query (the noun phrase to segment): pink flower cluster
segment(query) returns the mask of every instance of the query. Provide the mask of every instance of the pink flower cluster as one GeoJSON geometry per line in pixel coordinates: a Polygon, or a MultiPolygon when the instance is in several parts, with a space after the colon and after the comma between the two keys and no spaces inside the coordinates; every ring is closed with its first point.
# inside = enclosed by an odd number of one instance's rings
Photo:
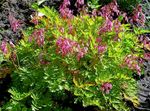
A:
{"type": "Polygon", "coordinates": [[[87,47],[80,48],[82,47],[76,42],[67,38],[60,37],[56,42],[57,49],[56,50],[57,53],[61,53],[63,57],[69,54],[77,54],[77,58],[78,62],[81,58],[83,58],[86,53],[87,53],[88,49],[87,47]]]}
{"type": "Polygon", "coordinates": [[[72,18],[73,16],[72,12],[69,8],[70,4],[70,0],[64,0],[62,4],[60,5],[59,10],[60,13],[63,18],[72,18]]]}
{"type": "Polygon", "coordinates": [[[35,24],[36,26],[39,22],[38,17],[37,18],[36,16],[32,18],[31,22],[35,24]]]}
{"type": "Polygon", "coordinates": [[[115,14],[119,15],[120,13],[120,11],[118,9],[118,5],[116,0],[113,0],[112,2],[107,5],[106,5],[102,7],[100,12],[99,13],[102,17],[107,18],[110,20],[113,20],[113,18],[112,18],[114,15],[115,14]]]}
{"type": "Polygon", "coordinates": [[[98,53],[101,54],[107,49],[107,46],[102,44],[102,37],[101,39],[100,37],[96,39],[96,43],[99,44],[95,47],[98,49],[98,53]]]}
{"type": "Polygon", "coordinates": [[[69,25],[69,34],[73,35],[73,25],[69,25]]]}
{"type": "Polygon", "coordinates": [[[144,48],[150,50],[150,39],[148,37],[144,37],[143,34],[139,39],[143,44],[144,48]]]}
{"type": "Polygon", "coordinates": [[[20,28],[21,24],[20,25],[21,22],[14,17],[10,12],[8,18],[8,19],[10,23],[11,29],[15,32],[20,28]]]}
{"type": "Polygon", "coordinates": [[[109,94],[111,89],[112,89],[112,84],[108,82],[106,82],[102,84],[100,88],[100,90],[106,93],[107,94],[109,94]]]}
{"type": "Polygon", "coordinates": [[[111,20],[106,17],[105,24],[104,22],[103,26],[101,26],[99,30],[99,34],[109,32],[107,31],[112,31],[113,24],[111,20]]]}
{"type": "Polygon", "coordinates": [[[148,53],[144,53],[144,59],[149,60],[150,60],[150,52],[146,52],[148,53]]]}
{"type": "Polygon", "coordinates": [[[127,65],[130,69],[135,70],[136,70],[137,74],[140,75],[141,73],[141,69],[139,65],[138,64],[138,58],[136,56],[128,55],[125,59],[125,65],[127,65]]]}
{"type": "Polygon", "coordinates": [[[150,51],[150,40],[147,38],[145,38],[143,42],[144,48],[149,49],[150,51]]]}
{"type": "Polygon", "coordinates": [[[11,48],[15,48],[15,46],[13,42],[11,41],[9,41],[9,43],[11,47],[11,48]]]}
{"type": "Polygon", "coordinates": [[[77,0],[76,3],[76,4],[83,5],[84,5],[84,0],[77,0]]]}
{"type": "Polygon", "coordinates": [[[84,56],[88,51],[88,47],[85,47],[81,48],[79,44],[78,46],[77,51],[77,58],[78,62],[81,58],[85,57],[84,56]]]}
{"type": "Polygon", "coordinates": [[[99,32],[99,34],[102,34],[107,32],[112,31],[113,27],[114,29],[114,30],[116,33],[117,34],[121,31],[120,28],[121,24],[119,20],[117,19],[113,21],[115,22],[113,22],[107,17],[106,16],[104,24],[100,27],[99,32]]]}
{"type": "Polygon", "coordinates": [[[133,16],[130,18],[132,18],[130,22],[133,23],[141,23],[139,24],[144,25],[145,21],[145,16],[142,11],[142,6],[140,5],[139,4],[133,12],[133,16]]]}
{"type": "Polygon", "coordinates": [[[114,31],[118,34],[120,32],[120,28],[121,24],[119,20],[117,19],[116,19],[113,24],[114,28],[114,31]]]}
{"type": "Polygon", "coordinates": [[[76,42],[66,38],[61,37],[56,41],[57,51],[57,52],[62,54],[62,56],[66,56],[67,54],[75,52],[74,51],[74,47],[78,44],[76,42]]]}
{"type": "Polygon", "coordinates": [[[8,54],[8,50],[7,41],[5,40],[3,40],[1,44],[0,48],[4,55],[8,54]]]}
{"type": "Polygon", "coordinates": [[[43,46],[44,44],[44,29],[43,28],[35,30],[31,36],[30,36],[29,40],[31,43],[34,39],[35,40],[38,46],[43,46]]]}
{"type": "Polygon", "coordinates": [[[102,45],[99,45],[98,48],[98,53],[102,53],[106,50],[106,46],[102,45]]]}
{"type": "Polygon", "coordinates": [[[80,9],[84,4],[84,0],[77,0],[75,4],[78,9],[80,10],[80,9]]]}

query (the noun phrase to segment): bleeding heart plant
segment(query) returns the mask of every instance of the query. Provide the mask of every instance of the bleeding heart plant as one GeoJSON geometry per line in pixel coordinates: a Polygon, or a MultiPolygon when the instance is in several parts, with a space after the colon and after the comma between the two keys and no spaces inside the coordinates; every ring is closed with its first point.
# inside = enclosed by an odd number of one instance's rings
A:
{"type": "MultiPolygon", "coordinates": [[[[121,24],[119,20],[110,21],[107,17],[93,16],[83,13],[77,16],[70,16],[71,13],[68,8],[69,2],[66,0],[60,8],[61,17],[54,9],[49,9],[48,7],[38,8],[39,12],[44,14],[46,16],[39,19],[39,23],[36,25],[23,32],[24,37],[12,51],[16,53],[15,60],[12,60],[12,67],[15,67],[12,75],[13,83],[11,88],[9,91],[11,94],[11,100],[3,108],[7,110],[11,108],[12,111],[21,110],[23,109],[36,111],[41,110],[46,111],[59,109],[64,110],[54,97],[55,94],[60,99],[64,99],[66,90],[76,97],[74,102],[82,102],[84,107],[92,105],[97,106],[102,110],[107,110],[128,111],[129,109],[123,100],[126,99],[133,102],[134,106],[138,106],[138,99],[136,95],[137,92],[136,81],[131,77],[134,72],[142,75],[142,64],[140,64],[138,60],[143,58],[144,51],[142,49],[142,43],[140,43],[136,33],[130,30],[130,25],[126,24],[121,24]]],[[[1,47],[3,54],[7,53],[5,40],[3,41],[1,47]]],[[[84,1],[78,1],[81,5],[84,1]]]]}

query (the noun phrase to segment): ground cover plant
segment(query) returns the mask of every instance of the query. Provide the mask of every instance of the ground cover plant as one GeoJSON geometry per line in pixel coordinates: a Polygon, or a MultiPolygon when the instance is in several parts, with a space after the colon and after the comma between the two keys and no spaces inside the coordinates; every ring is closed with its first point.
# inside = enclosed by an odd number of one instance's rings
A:
{"type": "MultiPolygon", "coordinates": [[[[120,24],[125,18],[120,14],[115,18],[111,18],[112,14],[118,12],[118,9],[116,9],[106,15],[102,12],[99,16],[92,14],[90,14],[82,10],[84,1],[77,1],[75,4],[78,10],[79,15],[75,16],[74,15],[69,6],[71,4],[68,0],[64,0],[59,9],[60,15],[58,13],[55,9],[46,7],[40,8],[34,4],[34,8],[45,15],[44,17],[34,16],[31,22],[35,24],[35,27],[30,27],[25,31],[23,31],[23,39],[16,45],[5,39],[1,43],[1,59],[0,59],[3,74],[11,73],[12,81],[11,87],[9,91],[11,98],[8,103],[3,106],[2,110],[15,111],[20,110],[31,111],[31,110],[35,111],[40,110],[47,111],[51,110],[58,111],[64,110],[65,111],[72,111],[71,107],[62,105],[62,101],[68,100],[68,93],[75,97],[74,98],[73,103],[81,103],[84,107],[89,106],[97,106],[99,110],[108,110],[127,111],[131,109],[126,104],[124,100],[132,102],[135,107],[139,107],[139,101],[137,95],[137,85],[136,81],[132,76],[133,72],[137,75],[141,76],[143,67],[142,62],[143,62],[143,58],[148,60],[148,53],[145,53],[142,48],[149,49],[149,44],[144,38],[139,40],[138,36],[143,33],[148,32],[137,28],[131,29],[130,24],[120,24]]],[[[113,2],[105,7],[104,12],[111,4],[115,8],[117,5],[113,2]]],[[[17,30],[16,27],[12,27],[12,30],[17,30]]]]}
{"type": "Polygon", "coordinates": [[[132,77],[132,73],[134,72],[139,75],[141,74],[142,70],[140,62],[142,62],[143,54],[144,53],[142,49],[143,45],[138,39],[137,36],[141,31],[136,29],[134,32],[130,30],[130,24],[120,24],[121,20],[119,19],[114,20],[113,22],[106,18],[88,15],[84,12],[82,12],[76,17],[67,9],[68,1],[61,5],[63,16],[60,17],[58,13],[53,9],[46,7],[42,9],[38,8],[39,12],[43,13],[47,17],[35,17],[32,22],[36,24],[34,28],[30,27],[28,30],[23,32],[23,38],[16,47],[13,43],[8,44],[6,40],[3,40],[1,44],[1,50],[5,59],[11,68],[12,74],[12,86],[9,90],[11,97],[10,101],[2,109],[14,111],[19,110],[42,110],[46,111],[53,110],[71,110],[68,108],[63,107],[53,98],[64,99],[66,98],[66,90],[76,97],[74,102],[82,102],[83,106],[88,106],[92,105],[97,106],[102,110],[129,110],[123,99],[133,102],[134,106],[138,106],[138,99],[136,96],[136,88],[137,90],[136,81],[132,77]]]}

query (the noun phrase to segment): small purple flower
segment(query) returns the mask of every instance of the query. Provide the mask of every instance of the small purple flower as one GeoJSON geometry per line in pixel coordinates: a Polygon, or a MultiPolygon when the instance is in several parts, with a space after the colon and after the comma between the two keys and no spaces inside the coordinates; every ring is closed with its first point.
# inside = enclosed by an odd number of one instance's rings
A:
{"type": "Polygon", "coordinates": [[[112,2],[106,5],[101,8],[101,12],[99,14],[103,17],[105,18],[108,17],[108,19],[113,20],[113,18],[112,18],[116,12],[117,15],[119,15],[120,11],[118,9],[118,5],[116,1],[117,0],[113,0],[112,2]]]}
{"type": "Polygon", "coordinates": [[[15,46],[13,42],[11,41],[9,41],[9,43],[11,47],[11,48],[15,48],[15,46]]]}
{"type": "Polygon", "coordinates": [[[119,20],[115,20],[113,24],[115,32],[118,34],[119,33],[121,24],[119,20]]]}
{"type": "Polygon", "coordinates": [[[97,16],[97,10],[95,8],[92,12],[92,16],[95,16],[93,17],[97,16]]]}
{"type": "Polygon", "coordinates": [[[38,25],[39,21],[37,17],[35,17],[30,21],[36,25],[38,25]]]}
{"type": "Polygon", "coordinates": [[[73,26],[71,25],[69,25],[69,34],[72,34],[73,32],[73,26]]]}
{"type": "Polygon", "coordinates": [[[143,6],[139,5],[135,8],[137,9],[134,9],[132,18],[131,18],[130,22],[133,23],[141,23],[139,24],[144,25],[145,21],[145,13],[144,15],[142,11],[142,7],[143,6]]]}
{"type": "Polygon", "coordinates": [[[109,94],[111,89],[112,89],[112,84],[108,82],[106,82],[102,84],[100,88],[100,90],[106,93],[107,94],[109,94]]]}
{"type": "Polygon", "coordinates": [[[84,56],[88,51],[88,47],[83,47],[85,48],[78,48],[77,59],[79,62],[80,60],[80,59],[84,57],[84,56]]]}
{"type": "Polygon", "coordinates": [[[70,4],[70,0],[64,0],[63,3],[64,6],[69,6],[70,4]]]}
{"type": "Polygon", "coordinates": [[[35,40],[38,45],[39,46],[43,46],[44,44],[44,29],[42,28],[40,29],[35,30],[31,36],[30,35],[29,42],[32,42],[30,41],[35,40]]]}
{"type": "Polygon", "coordinates": [[[77,0],[76,3],[76,4],[80,5],[84,5],[84,0],[77,0]]]}
{"type": "Polygon", "coordinates": [[[143,64],[144,61],[143,58],[139,58],[139,64],[143,64]]]}
{"type": "Polygon", "coordinates": [[[139,65],[138,64],[138,57],[129,55],[125,58],[125,64],[128,68],[136,71],[139,76],[141,73],[141,69],[139,65]]]}
{"type": "Polygon", "coordinates": [[[61,37],[56,41],[57,51],[57,52],[62,54],[63,57],[70,53],[73,53],[75,51],[73,50],[76,45],[76,42],[71,40],[67,38],[63,38],[61,37]]]}
{"type": "Polygon", "coordinates": [[[73,16],[72,11],[68,8],[60,8],[60,10],[59,10],[62,17],[65,18],[72,18],[73,16]]]}
{"type": "Polygon", "coordinates": [[[143,43],[144,48],[149,49],[150,49],[150,40],[147,36],[146,38],[142,37],[141,39],[141,43],[142,41],[143,43]]]}
{"type": "Polygon", "coordinates": [[[68,6],[70,5],[70,1],[68,0],[64,0],[62,4],[60,5],[59,10],[60,13],[63,18],[72,18],[73,16],[73,14],[71,13],[73,13],[69,8],[68,6]]]}
{"type": "Polygon", "coordinates": [[[97,48],[98,48],[98,53],[102,53],[106,50],[106,46],[99,45],[97,48]]]}
{"type": "Polygon", "coordinates": [[[20,28],[21,24],[19,23],[22,23],[18,20],[10,13],[8,17],[8,19],[10,23],[11,29],[15,32],[20,28]]]}
{"type": "Polygon", "coordinates": [[[104,24],[101,28],[100,26],[100,30],[99,33],[104,33],[110,31],[112,31],[113,24],[112,21],[110,21],[107,17],[104,24]]]}
{"type": "Polygon", "coordinates": [[[8,49],[6,40],[3,40],[1,44],[0,48],[4,55],[6,55],[8,53],[8,49]]]}
{"type": "Polygon", "coordinates": [[[145,53],[144,55],[144,59],[149,60],[150,60],[150,53],[145,53]]]}
{"type": "Polygon", "coordinates": [[[96,42],[99,43],[103,42],[102,41],[102,39],[103,38],[100,37],[96,38],[96,42]]]}
{"type": "Polygon", "coordinates": [[[141,75],[141,69],[139,65],[137,64],[135,64],[135,69],[138,75],[141,75]]]}

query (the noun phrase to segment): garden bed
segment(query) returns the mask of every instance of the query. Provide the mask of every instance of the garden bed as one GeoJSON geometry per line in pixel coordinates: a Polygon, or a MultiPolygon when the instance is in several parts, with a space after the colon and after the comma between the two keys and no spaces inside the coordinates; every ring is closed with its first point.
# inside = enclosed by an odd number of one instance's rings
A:
{"type": "MultiPolygon", "coordinates": [[[[28,36],[33,34],[35,34],[30,32],[32,32],[34,28],[28,29],[28,27],[33,27],[37,25],[37,26],[34,30],[39,33],[43,33],[42,30],[36,30],[36,29],[40,29],[41,26],[30,20],[33,19],[30,15],[37,17],[34,15],[38,14],[36,11],[31,8],[31,5],[34,1],[31,2],[26,0],[22,0],[18,1],[14,0],[6,1],[7,0],[4,0],[0,1],[0,12],[1,10],[0,17],[0,38],[3,42],[4,39],[7,43],[13,42],[11,43],[17,45],[22,38],[28,36]],[[14,31],[14,27],[11,26],[11,23],[9,16],[10,16],[14,19],[11,19],[15,21],[16,20],[18,24],[17,23],[14,31]],[[29,30],[28,33],[21,32],[24,30],[29,30]]],[[[89,104],[86,99],[82,101],[83,97],[85,99],[83,95],[78,94],[78,92],[72,92],[72,90],[76,90],[78,89],[69,89],[68,86],[67,87],[68,89],[63,92],[64,96],[58,93],[54,87],[57,87],[52,85],[53,88],[49,88],[49,89],[41,87],[45,90],[45,94],[49,93],[52,95],[51,98],[55,105],[56,109],[60,111],[62,110],[71,111],[78,111],[76,110],[83,111],[97,111],[100,109],[95,105],[99,103],[92,103],[93,101],[89,104]],[[48,91],[46,91],[50,89],[51,91],[51,89],[55,90],[58,94],[58,98],[54,95],[55,93],[51,93],[48,91]],[[85,102],[87,102],[85,106],[85,107],[81,104],[85,102]],[[78,101],[75,105],[74,101],[78,101]],[[57,109],[57,107],[60,108],[61,109],[57,109]],[[80,97],[82,98],[78,98],[78,96],[80,97]]],[[[7,109],[8,107],[6,103],[13,97],[13,98],[17,98],[13,93],[17,95],[18,94],[22,92],[23,94],[27,94],[26,96],[30,95],[30,92],[23,92],[19,89],[20,90],[12,89],[14,88],[21,87],[22,83],[21,82],[26,82],[24,76],[25,75],[21,75],[18,73],[24,74],[28,74],[29,73],[24,71],[26,70],[30,72],[31,73],[32,72],[29,67],[27,66],[26,65],[27,69],[23,69],[25,68],[23,66],[22,69],[17,69],[21,72],[16,72],[14,71],[12,76],[14,76],[14,77],[10,77],[9,72],[6,71],[5,75],[3,75],[7,77],[3,78],[1,76],[0,83],[0,91],[1,89],[0,96],[0,107],[5,106],[7,109]],[[23,80],[19,83],[17,84],[20,85],[21,86],[16,86],[14,80],[15,76],[17,79],[17,74],[21,76],[19,77],[23,80]],[[13,84],[13,87],[10,91],[10,89],[13,84]],[[13,82],[12,83],[12,78],[13,78],[13,82]]],[[[125,98],[126,103],[129,108],[134,111],[149,111],[150,109],[150,60],[146,60],[143,64],[144,64],[144,75],[140,76],[136,75],[138,74],[133,74],[133,75],[137,82],[139,88],[138,89],[138,97],[140,105],[136,108],[132,100],[125,98]]],[[[31,94],[32,95],[27,98],[25,97],[19,99],[22,99],[19,107],[16,104],[16,108],[24,108],[24,106],[30,109],[31,107],[36,109],[37,110],[45,106],[38,106],[38,104],[33,102],[34,98],[37,103],[36,98],[32,97],[37,95],[31,94]],[[31,101],[32,101],[35,106],[34,107],[31,105],[31,101]],[[29,99],[29,101],[27,100],[25,99],[29,99]]],[[[93,63],[89,60],[88,62],[89,57],[91,60],[90,56],[85,58],[84,59],[84,54],[80,57],[78,55],[77,59],[79,62],[81,58],[81,64],[76,63],[81,67],[79,69],[83,70],[83,73],[86,68],[90,73],[91,68],[90,70],[88,70],[86,65],[89,65],[93,63]],[[82,60],[83,62],[85,60],[87,63],[82,64],[82,60]]],[[[64,12],[61,12],[59,8],[60,6],[63,2],[61,1],[55,1],[51,2],[47,1],[38,6],[41,8],[44,4],[50,7],[53,6],[62,14],[64,12]]],[[[74,10],[73,13],[74,15],[78,15],[83,6],[83,8],[84,8],[83,4],[74,4],[77,2],[71,2],[69,9],[74,10]],[[78,10],[78,5],[80,5],[79,8],[78,10]]],[[[104,82],[103,84],[97,84],[99,85],[95,87],[99,87],[101,85],[100,91],[101,89],[102,93],[104,90],[104,94],[111,92],[111,90],[112,86],[109,86],[108,92],[107,91],[106,84],[109,85],[112,83],[108,82],[104,82]]],[[[42,68],[44,64],[45,65],[50,64],[48,63],[53,61],[49,59],[42,52],[42,61],[39,62],[42,64],[40,68],[42,68]]],[[[77,88],[79,87],[77,81],[74,79],[78,77],[73,74],[77,74],[79,72],[76,70],[70,70],[66,69],[73,75],[73,81],[72,81],[77,88]]],[[[59,47],[60,44],[58,43],[56,48],[60,51],[59,54],[63,56],[67,55],[68,52],[62,52],[61,46],[59,47]]],[[[13,63],[18,67],[17,65],[22,65],[26,64],[29,65],[27,62],[22,60],[24,59],[19,59],[23,61],[23,62],[19,61],[19,64],[17,63],[13,63]]],[[[67,62],[69,61],[62,60],[65,61],[64,63],[58,59],[59,64],[63,64],[64,66],[69,67],[68,63],[67,62]]],[[[89,14],[95,14],[90,16],[99,16],[99,11],[95,12],[89,11],[88,15],[89,14]]],[[[71,43],[69,44],[74,44],[72,40],[66,38],[66,39],[62,40],[61,38],[59,42],[66,41],[71,43]]],[[[89,10],[93,10],[93,6],[94,8],[98,6],[98,5],[95,1],[94,5],[90,5],[90,6],[89,10]]],[[[23,52],[19,52],[18,54],[21,58],[25,57],[21,53],[27,54],[23,52]]],[[[62,30],[64,29],[59,29],[62,34],[67,33],[62,30]]],[[[40,44],[35,40],[38,43],[35,45],[39,46],[43,45],[41,41],[40,44]]],[[[145,34],[145,38],[149,38],[149,34],[145,34]]],[[[41,71],[38,69],[33,69],[35,72],[32,73],[35,73],[37,71],[41,71]]],[[[79,48],[80,49],[76,49],[83,51],[83,53],[87,53],[84,49],[84,51],[79,48]]],[[[103,49],[99,49],[103,52],[105,52],[104,46],[103,49]]],[[[36,84],[32,83],[36,86],[30,86],[32,87],[36,87],[35,90],[37,90],[36,84]]],[[[44,78],[48,77],[49,79],[49,76],[45,75],[43,75],[44,78]]],[[[10,103],[10,107],[13,107],[14,104],[10,103]]],[[[7,60],[7,59],[5,59],[2,64],[8,61],[7,60]]],[[[69,32],[69,34],[73,35],[74,33],[73,32],[69,32]]],[[[22,43],[20,47],[24,48],[23,44],[22,43]]],[[[117,13],[117,9],[112,13],[117,13]]],[[[71,80],[70,83],[65,84],[67,85],[71,85],[71,80]]],[[[106,30],[108,29],[102,29],[101,27],[101,31],[106,30]]],[[[33,56],[34,59],[34,55],[32,55],[32,52],[28,52],[33,56]]],[[[56,73],[54,72],[44,72],[47,73],[56,73]]],[[[80,93],[83,94],[87,92],[85,91],[84,93],[84,91],[80,93]]],[[[70,15],[66,15],[65,17],[70,17],[70,15]]],[[[144,50],[148,53],[149,53],[149,50],[144,50]]],[[[12,49],[15,53],[16,50],[12,48],[12,49]]],[[[18,47],[17,51],[21,51],[18,47]]],[[[58,87],[66,87],[62,85],[58,87]]],[[[50,15],[54,17],[53,13],[50,13],[53,15],[50,15]]],[[[44,71],[50,71],[46,69],[45,69],[44,71]]],[[[49,82],[42,84],[49,84],[49,82]]],[[[115,19],[116,15],[112,18],[115,19]]],[[[79,88],[78,91],[83,91],[81,90],[79,88]]],[[[129,17],[130,20],[133,17],[129,17]]],[[[125,23],[128,21],[122,21],[125,23]]],[[[24,47],[29,48],[30,47],[26,46],[24,47]]],[[[49,56],[53,57],[53,54],[49,56]]],[[[35,76],[35,82],[37,82],[35,76]]],[[[91,92],[94,89],[90,89],[91,92]]],[[[106,110],[110,110],[108,107],[106,110]]],[[[47,111],[47,109],[46,109],[42,111],[47,111]]],[[[33,5],[36,10],[35,6],[37,5],[33,5]]],[[[115,109],[111,109],[112,111],[114,110],[115,111],[115,109]]],[[[37,37],[39,36],[35,35],[33,35],[37,37]]],[[[25,87],[30,89],[30,88],[25,86],[25,87]]],[[[14,109],[13,111],[18,111],[14,109]]],[[[126,9],[121,9],[124,10],[128,10],[126,9]]],[[[82,18],[84,19],[86,20],[86,18],[82,18]]],[[[91,20],[89,19],[91,18],[87,19],[87,20],[91,20]]],[[[56,38],[52,38],[50,39],[54,39],[56,38]]],[[[52,68],[53,71],[53,67],[49,67],[52,68]]],[[[64,84],[63,82],[60,84],[64,84]]],[[[91,84],[92,87],[92,83],[88,83],[91,84]]],[[[88,96],[88,94],[84,96],[88,96]]],[[[17,101],[13,101],[14,103],[17,101]]],[[[49,54],[48,52],[45,53],[49,54]]],[[[57,65],[60,67],[62,66],[57,65]]],[[[137,73],[139,72],[134,71],[137,73]]],[[[58,83],[56,84],[59,84],[59,80],[58,83]]],[[[103,105],[106,107],[108,106],[103,105]]],[[[64,17],[63,14],[62,17],[64,17]]],[[[134,24],[133,21],[132,24],[134,24]]],[[[39,50],[41,50],[40,47],[39,50]]],[[[12,59],[11,56],[10,59],[12,59]]],[[[112,107],[111,104],[110,107],[112,107]]],[[[39,10],[42,11],[44,10],[39,10]]],[[[4,69],[3,67],[2,70],[4,69]]],[[[81,83],[83,82],[82,80],[81,83]]],[[[120,89],[123,90],[125,89],[120,89]]],[[[26,95],[21,95],[24,96],[26,95]]]]}

